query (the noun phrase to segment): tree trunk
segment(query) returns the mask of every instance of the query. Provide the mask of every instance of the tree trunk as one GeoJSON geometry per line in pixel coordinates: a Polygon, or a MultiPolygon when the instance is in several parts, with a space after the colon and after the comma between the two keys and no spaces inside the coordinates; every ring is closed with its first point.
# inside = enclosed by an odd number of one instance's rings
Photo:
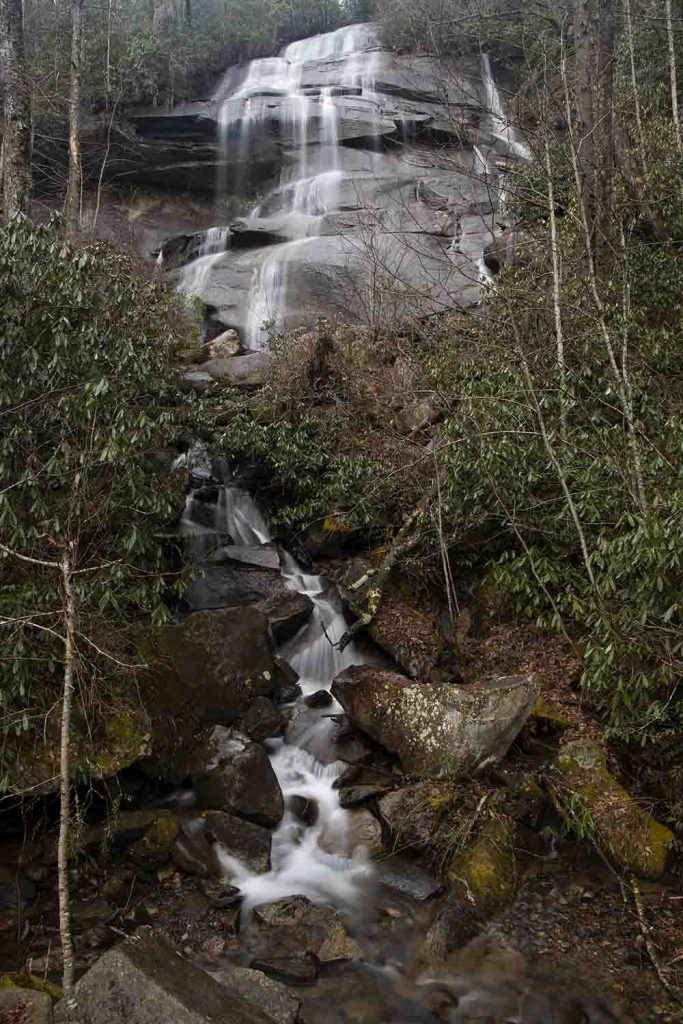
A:
{"type": "Polygon", "coordinates": [[[677,66],[675,46],[675,39],[673,25],[671,0],[665,0],[665,12],[667,36],[671,102],[672,116],[677,144],[680,149],[681,143],[681,134],[678,105],[677,86],[677,66]]]}
{"type": "Polygon", "coordinates": [[[77,234],[80,228],[82,168],[80,128],[80,99],[82,43],[82,21],[84,0],[72,0],[71,76],[69,106],[69,166],[65,210],[66,228],[68,236],[77,234]]]}
{"type": "Polygon", "coordinates": [[[0,0],[0,87],[3,97],[3,145],[2,178],[4,219],[8,220],[18,212],[28,214],[30,210],[31,190],[31,102],[29,82],[26,74],[23,33],[23,13],[22,0],[0,0]]]}
{"type": "Polygon", "coordinates": [[[68,851],[70,816],[70,754],[69,750],[76,655],[75,644],[76,620],[76,602],[73,580],[72,546],[65,548],[61,561],[62,590],[64,617],[64,665],[60,755],[60,822],[58,844],[58,883],[59,923],[63,960],[63,978],[62,985],[66,1001],[72,998],[74,985],[74,951],[71,931],[68,867],[68,851]]]}

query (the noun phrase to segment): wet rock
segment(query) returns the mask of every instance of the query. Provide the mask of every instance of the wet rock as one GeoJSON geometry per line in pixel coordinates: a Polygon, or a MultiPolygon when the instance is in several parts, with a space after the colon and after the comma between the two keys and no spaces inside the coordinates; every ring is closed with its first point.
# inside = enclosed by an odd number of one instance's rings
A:
{"type": "Polygon", "coordinates": [[[230,965],[210,974],[229,994],[234,994],[258,1006],[272,1024],[294,1024],[298,1017],[301,1002],[286,986],[270,978],[261,971],[230,965]]]}
{"type": "Polygon", "coordinates": [[[276,644],[281,644],[290,639],[308,622],[313,610],[313,602],[307,595],[289,590],[282,590],[260,604],[260,609],[266,617],[270,627],[273,638],[276,644]]]}
{"type": "Polygon", "coordinates": [[[164,938],[145,926],[118,946],[104,954],[77,983],[75,995],[79,1018],[84,1024],[182,1024],[267,1024],[268,1018],[254,1005],[235,993],[226,1001],[224,988],[208,974],[182,957],[164,938]]]}
{"type": "Polygon", "coordinates": [[[170,810],[163,808],[152,808],[117,813],[108,820],[97,825],[92,826],[87,830],[83,842],[85,848],[90,849],[97,845],[127,844],[142,839],[148,831],[161,822],[175,822],[175,815],[170,810]]]}
{"type": "Polygon", "coordinates": [[[376,785],[360,785],[344,788],[339,790],[339,798],[341,807],[347,809],[357,807],[367,803],[386,792],[385,787],[376,785]]]}
{"type": "Polygon", "coordinates": [[[304,698],[304,702],[308,708],[322,708],[329,707],[333,702],[333,698],[330,692],[326,690],[318,690],[304,698]]]}
{"type": "Polygon", "coordinates": [[[194,757],[195,765],[192,776],[198,801],[203,808],[226,811],[267,827],[276,825],[283,817],[284,803],[279,784],[265,750],[234,729],[215,725],[194,757]]]}
{"type": "Polygon", "coordinates": [[[370,857],[380,856],[383,851],[381,825],[371,813],[364,809],[358,809],[335,816],[325,827],[318,840],[318,845],[327,853],[339,856],[350,857],[361,852],[370,857]]]}
{"type": "Polygon", "coordinates": [[[444,895],[435,918],[427,931],[419,942],[417,954],[419,962],[432,967],[440,961],[445,961],[451,954],[465,946],[481,929],[483,920],[481,912],[461,893],[451,891],[444,895]]]}
{"type": "Polygon", "coordinates": [[[250,939],[253,954],[261,959],[271,960],[273,956],[295,958],[303,953],[309,961],[313,961],[317,970],[326,968],[361,957],[360,949],[348,933],[342,918],[332,907],[314,904],[307,897],[296,895],[254,908],[253,914],[257,929],[250,939]]]}
{"type": "Polygon", "coordinates": [[[238,905],[242,902],[243,896],[239,888],[224,883],[211,880],[201,880],[200,887],[203,893],[210,902],[211,907],[218,909],[224,909],[238,905]]]}
{"type": "Polygon", "coordinates": [[[0,993],[0,1020],[5,1021],[9,1024],[51,1024],[53,1019],[52,1004],[50,997],[46,993],[18,988],[1,988],[0,993]]]}
{"type": "Polygon", "coordinates": [[[502,677],[464,687],[446,684],[410,683],[404,676],[367,666],[353,666],[335,679],[331,691],[356,724],[400,759],[405,770],[431,776],[462,774],[499,762],[504,756],[526,720],[537,698],[538,686],[533,676],[502,677]]]}
{"type": "Polygon", "coordinates": [[[277,695],[284,689],[298,686],[299,680],[299,676],[286,659],[277,654],[274,659],[274,667],[275,671],[274,682],[274,689],[277,695]]]}
{"type": "Polygon", "coordinates": [[[276,956],[256,958],[251,963],[252,969],[261,972],[292,985],[309,985],[314,984],[318,977],[319,971],[319,965],[317,960],[313,955],[287,956],[276,956]]]}
{"type": "Polygon", "coordinates": [[[657,878],[665,871],[674,838],[673,833],[640,807],[609,771],[604,750],[598,742],[588,739],[569,739],[561,745],[554,774],[548,780],[552,799],[570,828],[579,827],[583,836],[588,834],[603,851],[618,864],[644,877],[657,878]]]}
{"type": "Polygon", "coordinates": [[[149,827],[142,838],[131,847],[128,854],[133,863],[146,870],[153,870],[167,863],[171,856],[171,852],[178,836],[179,828],[178,821],[172,817],[159,817],[149,827]]]}
{"type": "Polygon", "coordinates": [[[292,895],[274,901],[257,905],[253,911],[255,919],[262,924],[272,927],[288,926],[299,923],[310,914],[312,907],[311,901],[303,895],[292,895]]]}
{"type": "Polygon", "coordinates": [[[213,811],[205,813],[207,839],[219,844],[226,853],[247,865],[252,871],[260,873],[270,870],[271,835],[268,830],[257,825],[220,811],[213,811]]]}
{"type": "Polygon", "coordinates": [[[276,545],[268,544],[255,546],[235,543],[220,548],[213,554],[213,561],[220,562],[233,562],[238,564],[260,569],[266,569],[276,573],[280,573],[280,557],[276,545]]]}
{"type": "Polygon", "coordinates": [[[283,715],[267,697],[258,697],[250,706],[246,713],[240,721],[240,729],[254,742],[261,743],[266,739],[279,736],[284,728],[283,715]]]}
{"type": "Polygon", "coordinates": [[[414,608],[403,601],[395,598],[387,598],[380,603],[378,610],[369,627],[369,632],[374,641],[387,652],[406,673],[410,677],[414,679],[426,678],[437,663],[442,653],[443,644],[436,620],[431,616],[414,608]]]}
{"type": "Polygon", "coordinates": [[[327,936],[322,944],[318,949],[316,954],[323,971],[348,962],[362,959],[362,952],[359,946],[349,935],[341,921],[335,920],[330,926],[327,936]]]}
{"type": "Polygon", "coordinates": [[[318,806],[316,800],[297,795],[289,797],[287,804],[288,808],[295,817],[304,824],[308,826],[314,825],[318,818],[318,806]]]}
{"type": "Polygon", "coordinates": [[[73,926],[77,929],[83,929],[112,919],[114,915],[113,907],[106,901],[101,899],[74,899],[71,901],[70,912],[73,926]]]}
{"type": "Polygon", "coordinates": [[[102,887],[102,894],[105,900],[117,907],[124,907],[128,901],[131,888],[130,884],[119,877],[113,877],[106,880],[102,887]]]}
{"type": "Polygon", "coordinates": [[[252,609],[247,616],[240,607],[216,611],[196,612],[179,625],[169,625],[149,634],[140,651],[149,667],[141,680],[142,699],[154,719],[154,762],[149,766],[163,776],[179,782],[186,773],[186,765],[177,755],[187,750],[198,727],[235,721],[249,706],[257,696],[267,696],[272,692],[274,666],[269,644],[267,621],[261,613],[252,609]]]}
{"type": "Polygon", "coordinates": [[[284,705],[292,704],[301,696],[302,692],[301,688],[298,684],[281,687],[283,688],[278,691],[277,700],[279,704],[284,705]]]}
{"type": "Polygon", "coordinates": [[[406,896],[418,902],[423,902],[430,899],[443,890],[443,884],[422,868],[403,857],[393,854],[377,860],[374,871],[378,883],[388,889],[406,896]]]}

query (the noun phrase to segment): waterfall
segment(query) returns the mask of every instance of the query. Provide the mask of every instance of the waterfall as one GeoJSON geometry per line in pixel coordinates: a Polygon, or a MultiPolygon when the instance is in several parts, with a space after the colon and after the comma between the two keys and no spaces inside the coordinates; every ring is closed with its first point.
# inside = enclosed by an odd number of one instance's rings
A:
{"type": "Polygon", "coordinates": [[[190,296],[201,294],[209,281],[212,269],[226,250],[230,248],[231,240],[231,233],[228,227],[211,227],[206,231],[198,249],[196,258],[182,268],[178,290],[183,294],[190,296]]]}
{"type": "Polygon", "coordinates": [[[521,160],[530,163],[534,158],[527,146],[520,140],[514,127],[506,116],[502,101],[493,76],[488,53],[482,53],[481,62],[481,75],[485,93],[485,106],[490,118],[492,134],[497,139],[503,142],[509,153],[521,160]]]}
{"type": "MultiPolygon", "coordinates": [[[[258,875],[235,858],[217,848],[226,878],[242,890],[245,910],[257,904],[300,893],[313,899],[348,907],[360,893],[359,882],[371,870],[363,858],[350,859],[326,853],[317,843],[324,829],[330,827],[343,833],[348,813],[341,808],[334,783],[346,765],[337,761],[328,764],[335,724],[329,719],[330,711],[342,711],[337,704],[323,710],[308,708],[300,698],[294,709],[294,718],[286,739],[269,741],[271,762],[285,798],[296,795],[315,800],[319,812],[315,824],[304,829],[288,809],[272,838],[271,871],[258,875]]],[[[334,644],[347,629],[343,609],[321,577],[305,573],[291,555],[283,555],[282,575],[286,588],[308,595],[314,606],[310,621],[278,651],[298,673],[303,696],[329,687],[341,670],[368,660],[356,642],[349,644],[342,653],[334,644]]],[[[179,529],[194,559],[207,560],[230,538],[235,545],[256,546],[270,543],[272,538],[266,522],[248,493],[235,485],[219,485],[212,518],[208,513],[212,505],[199,494],[188,494],[179,529]]],[[[187,456],[181,456],[183,466],[191,463],[187,456]]]]}

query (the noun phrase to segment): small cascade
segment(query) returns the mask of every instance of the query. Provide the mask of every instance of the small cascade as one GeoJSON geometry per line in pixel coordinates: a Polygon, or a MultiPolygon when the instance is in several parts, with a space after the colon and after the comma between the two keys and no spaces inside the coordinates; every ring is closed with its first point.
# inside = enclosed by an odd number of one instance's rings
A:
{"type": "MultiPolygon", "coordinates": [[[[368,877],[371,869],[363,859],[354,860],[326,853],[317,843],[324,830],[333,830],[336,836],[344,833],[347,812],[341,808],[334,783],[346,765],[334,759],[332,741],[335,728],[329,713],[342,710],[335,703],[323,711],[306,707],[300,698],[293,710],[293,720],[286,738],[269,742],[271,762],[285,798],[296,795],[315,800],[318,811],[316,823],[304,829],[288,809],[272,837],[271,870],[264,874],[255,873],[238,860],[218,849],[227,880],[241,889],[245,910],[259,903],[302,893],[314,899],[344,907],[353,906],[360,893],[360,879],[368,877]]],[[[328,691],[334,678],[346,667],[368,661],[362,649],[353,641],[341,653],[335,645],[347,627],[342,609],[321,577],[304,573],[293,557],[285,553],[282,559],[282,577],[287,588],[308,595],[315,606],[310,620],[279,652],[299,675],[303,696],[322,689],[328,691]]],[[[273,541],[268,526],[249,494],[237,486],[220,484],[214,502],[203,500],[203,492],[189,492],[179,529],[193,558],[205,561],[228,541],[251,548],[273,541]]],[[[183,465],[192,465],[185,455],[183,465]]]]}
{"type": "Polygon", "coordinates": [[[250,351],[260,351],[266,347],[270,335],[282,330],[287,303],[287,291],[288,263],[294,253],[307,239],[300,239],[274,247],[258,268],[254,268],[245,329],[245,350],[250,351]]]}
{"type": "Polygon", "coordinates": [[[232,235],[230,229],[226,227],[211,227],[205,233],[199,246],[196,258],[182,268],[181,278],[177,288],[181,293],[189,296],[201,294],[208,283],[213,267],[225,251],[230,248],[232,235]]]}
{"type": "Polygon", "coordinates": [[[494,137],[504,143],[508,153],[525,162],[532,162],[533,156],[527,146],[520,140],[514,127],[506,116],[502,101],[493,76],[488,53],[482,53],[481,62],[481,75],[485,93],[485,106],[490,118],[492,133],[494,137]]]}

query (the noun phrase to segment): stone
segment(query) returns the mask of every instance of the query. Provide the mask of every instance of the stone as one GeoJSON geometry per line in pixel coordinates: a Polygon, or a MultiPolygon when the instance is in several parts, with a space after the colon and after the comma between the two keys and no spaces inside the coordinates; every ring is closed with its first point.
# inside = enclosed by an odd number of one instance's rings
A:
{"type": "Polygon", "coordinates": [[[518,881],[514,847],[514,821],[502,814],[495,814],[477,829],[476,837],[468,848],[451,862],[446,873],[451,885],[464,888],[464,895],[483,913],[490,914],[511,902],[515,895],[518,881]]]}
{"type": "Polygon", "coordinates": [[[362,952],[359,946],[348,934],[341,921],[335,921],[331,926],[326,938],[317,951],[317,957],[323,970],[348,962],[362,959],[362,952]]]}
{"type": "Polygon", "coordinates": [[[301,1005],[300,1000],[284,985],[270,978],[261,971],[231,965],[211,973],[211,976],[228,992],[244,999],[258,1006],[272,1024],[295,1024],[301,1005]]]}
{"type": "Polygon", "coordinates": [[[76,984],[75,997],[79,1019],[84,1024],[268,1024],[269,1019],[259,1008],[236,993],[226,1000],[225,989],[207,973],[181,956],[166,939],[148,927],[141,927],[134,935],[104,954],[76,984]]]}
{"type": "Polygon", "coordinates": [[[207,348],[211,359],[231,357],[237,355],[240,350],[240,341],[237,332],[231,329],[222,332],[208,343],[207,348]]]}
{"type": "Polygon", "coordinates": [[[192,778],[198,801],[202,808],[226,811],[268,828],[279,823],[284,813],[284,803],[281,790],[267,754],[263,748],[235,730],[215,725],[195,754],[192,778]]]}
{"type": "Polygon", "coordinates": [[[53,1020],[52,1001],[47,993],[19,988],[9,988],[1,987],[0,992],[0,1020],[9,1024],[50,1024],[53,1020]]]}
{"type": "Polygon", "coordinates": [[[391,854],[378,860],[374,869],[374,876],[377,882],[385,888],[419,902],[424,902],[432,898],[443,890],[443,884],[418,865],[399,855],[391,854]]]}
{"type": "Polygon", "coordinates": [[[314,799],[308,798],[298,795],[288,797],[287,806],[290,811],[299,821],[308,826],[314,825],[318,818],[319,811],[317,803],[314,799]]]}
{"type": "Polygon", "coordinates": [[[147,870],[153,870],[167,863],[170,859],[172,850],[178,836],[179,828],[178,821],[172,817],[159,817],[149,827],[142,838],[131,847],[128,854],[129,858],[137,865],[147,870]]]}
{"type": "Polygon", "coordinates": [[[305,705],[309,708],[323,708],[328,707],[333,704],[333,698],[330,692],[326,690],[318,690],[304,698],[305,705]]]}
{"type": "Polygon", "coordinates": [[[259,604],[260,609],[267,619],[275,643],[279,645],[292,638],[310,619],[314,607],[312,601],[308,595],[284,589],[259,604]]]}
{"type": "Polygon", "coordinates": [[[267,569],[280,574],[280,558],[277,548],[273,545],[262,545],[258,546],[239,544],[231,544],[217,549],[212,560],[219,562],[235,562],[239,564],[262,569],[267,569]]]}
{"type": "Polygon", "coordinates": [[[562,744],[552,773],[547,780],[553,802],[570,828],[576,830],[583,837],[589,836],[608,857],[626,869],[647,878],[658,878],[665,872],[673,846],[674,834],[642,808],[609,771],[605,751],[598,742],[590,739],[568,738],[562,744]]]}
{"type": "Polygon", "coordinates": [[[432,683],[413,683],[395,673],[369,666],[353,666],[339,675],[332,684],[332,692],[354,723],[400,759],[404,770],[425,776],[463,775],[501,761],[523,726],[538,697],[538,685],[534,676],[502,677],[466,686],[432,683]]]}
{"type": "Polygon", "coordinates": [[[205,834],[209,840],[218,843],[222,850],[246,865],[252,871],[262,873],[270,870],[271,835],[268,830],[260,826],[220,811],[209,811],[204,816],[206,824],[205,834]]]}
{"type": "Polygon", "coordinates": [[[428,851],[433,847],[443,816],[453,796],[451,787],[443,784],[428,782],[422,782],[411,786],[399,789],[382,796],[378,803],[379,814],[392,838],[392,847],[398,850],[407,849],[418,851],[428,851]]]}
{"type": "Polygon", "coordinates": [[[364,809],[355,809],[333,817],[323,830],[318,840],[318,844],[324,852],[343,857],[350,857],[362,853],[370,857],[377,857],[383,853],[382,832],[381,825],[369,811],[364,809]]]}
{"type": "Polygon", "coordinates": [[[179,834],[171,852],[171,857],[175,866],[185,873],[204,879],[217,878],[222,871],[214,848],[206,835],[206,818],[200,815],[190,818],[186,818],[181,821],[179,834]]]}
{"type": "Polygon", "coordinates": [[[278,696],[278,702],[280,693],[284,690],[298,687],[299,680],[299,676],[286,659],[280,655],[276,655],[274,659],[275,672],[274,681],[275,692],[278,696]]]}
{"type": "Polygon", "coordinates": [[[203,366],[203,371],[216,381],[226,381],[234,386],[242,388],[260,387],[265,381],[271,357],[267,350],[229,358],[217,358],[208,360],[203,366]]]}
{"type": "Polygon", "coordinates": [[[353,808],[368,803],[386,792],[385,787],[380,785],[359,785],[340,789],[339,794],[340,804],[342,808],[353,808]]]}
{"type": "Polygon", "coordinates": [[[178,755],[186,752],[198,729],[218,723],[233,723],[247,710],[256,697],[269,695],[272,691],[274,666],[268,638],[267,620],[259,611],[251,610],[247,615],[241,607],[199,612],[189,616],[181,625],[168,625],[148,634],[140,652],[148,666],[140,681],[141,696],[154,721],[154,758],[148,767],[164,777],[180,782],[187,773],[187,765],[178,755]]]}
{"type": "Polygon", "coordinates": [[[284,721],[282,712],[277,709],[271,700],[265,697],[257,697],[240,721],[240,730],[255,742],[260,743],[269,738],[278,737],[284,730],[284,721]]]}
{"type": "Polygon", "coordinates": [[[255,958],[251,964],[252,969],[259,971],[292,985],[310,985],[316,982],[319,972],[318,960],[312,955],[275,956],[255,958]]]}

